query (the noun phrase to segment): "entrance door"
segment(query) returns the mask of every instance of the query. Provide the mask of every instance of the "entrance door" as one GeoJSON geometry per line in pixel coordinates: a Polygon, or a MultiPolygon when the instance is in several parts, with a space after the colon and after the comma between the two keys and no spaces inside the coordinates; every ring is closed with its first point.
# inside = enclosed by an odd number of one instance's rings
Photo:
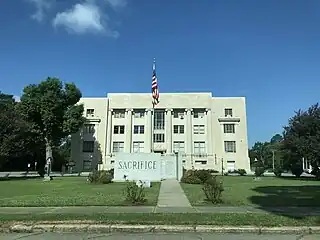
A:
{"type": "Polygon", "coordinates": [[[227,170],[230,171],[234,171],[235,169],[235,161],[227,161],[227,170]]]}

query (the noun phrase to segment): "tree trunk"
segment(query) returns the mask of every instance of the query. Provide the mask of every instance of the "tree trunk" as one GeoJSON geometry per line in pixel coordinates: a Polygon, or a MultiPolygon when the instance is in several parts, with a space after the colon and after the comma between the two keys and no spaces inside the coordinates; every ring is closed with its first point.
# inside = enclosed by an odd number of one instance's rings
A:
{"type": "Polygon", "coordinates": [[[48,172],[47,173],[45,173],[49,175],[51,171],[53,161],[53,157],[52,148],[50,141],[46,138],[45,137],[46,149],[46,163],[48,168],[48,172]]]}

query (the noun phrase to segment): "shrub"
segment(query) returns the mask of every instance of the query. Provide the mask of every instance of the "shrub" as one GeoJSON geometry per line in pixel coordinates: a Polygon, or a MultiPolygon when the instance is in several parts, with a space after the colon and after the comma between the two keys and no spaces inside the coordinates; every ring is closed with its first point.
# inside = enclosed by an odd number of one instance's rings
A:
{"type": "Polygon", "coordinates": [[[147,201],[145,197],[144,188],[142,185],[140,186],[137,185],[135,181],[128,181],[127,179],[127,183],[123,193],[125,197],[125,200],[132,203],[133,204],[141,204],[146,202],[147,201]]]}
{"type": "Polygon", "coordinates": [[[199,179],[200,179],[201,183],[205,183],[206,181],[212,177],[211,172],[210,174],[210,170],[195,170],[194,172],[196,177],[199,179]]]}
{"type": "Polygon", "coordinates": [[[245,176],[247,174],[245,169],[238,169],[237,172],[240,176],[245,176]]]}
{"type": "Polygon", "coordinates": [[[113,176],[110,173],[110,172],[102,170],[100,171],[95,170],[89,174],[88,179],[89,182],[95,184],[107,184],[112,183],[113,176]]]}
{"type": "Polygon", "coordinates": [[[107,171],[110,175],[111,173],[112,178],[114,178],[114,168],[107,170],[107,171]]]}
{"type": "Polygon", "coordinates": [[[261,177],[263,175],[265,170],[263,166],[257,166],[255,169],[255,176],[257,177],[261,177]]]}
{"type": "Polygon", "coordinates": [[[299,163],[295,163],[297,164],[293,164],[291,167],[291,170],[292,174],[296,176],[296,177],[300,177],[301,176],[303,172],[303,168],[301,164],[299,163]]]}
{"type": "Polygon", "coordinates": [[[215,173],[219,173],[219,171],[214,169],[210,169],[209,171],[211,174],[215,173]]]}
{"type": "Polygon", "coordinates": [[[274,169],[274,173],[276,177],[281,177],[282,173],[283,173],[283,169],[279,166],[278,166],[274,169]]]}
{"type": "Polygon", "coordinates": [[[223,191],[224,191],[223,187],[223,183],[215,176],[213,176],[205,182],[202,189],[206,197],[206,200],[211,202],[214,204],[220,203],[222,202],[221,197],[223,191]]]}
{"type": "Polygon", "coordinates": [[[197,171],[193,170],[187,170],[183,176],[182,175],[181,181],[182,183],[193,184],[201,184],[202,182],[198,177],[195,172],[197,171]]]}

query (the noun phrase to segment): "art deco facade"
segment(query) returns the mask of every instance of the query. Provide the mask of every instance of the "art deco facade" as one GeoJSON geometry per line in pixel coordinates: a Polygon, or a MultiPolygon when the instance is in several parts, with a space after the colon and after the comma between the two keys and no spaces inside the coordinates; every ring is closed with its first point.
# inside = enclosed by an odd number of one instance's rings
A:
{"type": "Polygon", "coordinates": [[[72,136],[72,158],[76,164],[77,171],[90,171],[94,168],[105,169],[113,168],[115,156],[119,152],[158,152],[164,154],[172,154],[179,152],[185,168],[206,169],[215,169],[221,171],[222,167],[226,170],[241,169],[250,170],[250,164],[248,154],[247,127],[245,97],[212,97],[212,93],[162,93],[160,97],[160,103],[152,110],[151,97],[149,93],[113,93],[104,98],[82,98],[80,102],[84,105],[87,122],[82,130],[72,136]]]}

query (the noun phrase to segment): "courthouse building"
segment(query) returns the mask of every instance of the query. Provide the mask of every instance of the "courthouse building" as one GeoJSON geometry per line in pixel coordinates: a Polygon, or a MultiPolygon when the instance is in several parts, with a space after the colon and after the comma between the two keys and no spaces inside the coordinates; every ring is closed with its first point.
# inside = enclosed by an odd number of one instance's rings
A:
{"type": "Polygon", "coordinates": [[[178,156],[182,159],[185,169],[214,169],[220,171],[223,167],[225,171],[237,169],[244,169],[250,172],[250,164],[248,153],[246,106],[244,97],[213,97],[211,93],[202,92],[200,93],[161,93],[159,105],[152,109],[151,93],[113,93],[101,98],[82,98],[80,102],[84,105],[84,114],[88,121],[80,132],[72,135],[72,158],[76,165],[77,171],[89,172],[93,169],[108,169],[113,168],[116,154],[120,152],[157,152],[163,154],[172,154],[179,153],[178,156]]]}

